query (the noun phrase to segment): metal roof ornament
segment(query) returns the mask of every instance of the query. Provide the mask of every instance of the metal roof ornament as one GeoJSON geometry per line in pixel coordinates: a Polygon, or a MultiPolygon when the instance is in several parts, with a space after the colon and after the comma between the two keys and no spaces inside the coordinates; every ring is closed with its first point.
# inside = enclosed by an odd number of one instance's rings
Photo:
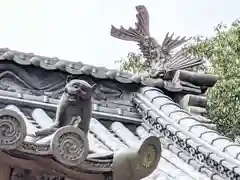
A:
{"type": "Polygon", "coordinates": [[[188,41],[190,38],[183,37],[183,38],[178,37],[174,39],[174,34],[169,35],[169,33],[167,33],[161,45],[157,42],[157,40],[150,35],[149,26],[149,15],[147,9],[144,5],[135,6],[138,13],[136,14],[137,22],[135,23],[136,27],[132,28],[126,29],[121,26],[119,29],[113,26],[111,28],[111,36],[120,39],[128,41],[132,41],[137,42],[139,46],[145,60],[145,66],[148,72],[150,77],[155,77],[153,78],[159,77],[163,78],[168,72],[176,71],[182,69],[186,69],[192,67],[197,66],[203,63],[202,59],[189,57],[186,53],[186,49],[183,49],[176,53],[172,53],[172,50],[188,41]]]}

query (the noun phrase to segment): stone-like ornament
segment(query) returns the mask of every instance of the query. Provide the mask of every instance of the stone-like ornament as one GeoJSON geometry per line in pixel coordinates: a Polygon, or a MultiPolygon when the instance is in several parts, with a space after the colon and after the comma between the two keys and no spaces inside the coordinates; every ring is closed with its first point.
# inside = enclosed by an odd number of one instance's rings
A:
{"type": "Polygon", "coordinates": [[[26,125],[23,118],[22,118],[20,114],[12,110],[5,109],[1,109],[0,112],[0,149],[8,150],[12,150],[18,148],[23,142],[26,136],[26,125]]]}
{"type": "Polygon", "coordinates": [[[149,26],[149,15],[147,10],[145,6],[140,5],[136,6],[137,14],[137,20],[136,27],[132,28],[126,29],[122,27],[119,29],[113,26],[112,27],[110,32],[113,37],[124,40],[137,42],[143,55],[145,59],[145,67],[148,72],[150,77],[155,78],[166,78],[166,75],[170,73],[178,70],[185,69],[192,67],[197,66],[203,63],[202,59],[194,58],[187,56],[185,48],[176,53],[173,53],[172,50],[181,45],[189,40],[185,37],[181,38],[180,37],[174,38],[173,36],[174,34],[169,35],[169,33],[167,33],[161,45],[157,42],[157,40],[150,35],[149,26]]]}
{"type": "Polygon", "coordinates": [[[60,99],[56,114],[56,116],[53,126],[52,124],[49,128],[40,130],[35,133],[38,136],[45,136],[51,134],[57,130],[59,128],[68,125],[72,125],[76,123],[77,120],[78,122],[77,127],[78,127],[86,134],[87,134],[91,117],[92,115],[92,95],[94,91],[94,86],[92,86],[85,81],[77,79],[73,79],[68,82],[62,95],[60,99]]]}
{"type": "Polygon", "coordinates": [[[92,102],[91,98],[94,91],[94,86],[92,86],[85,81],[77,79],[73,79],[68,81],[63,94],[62,95],[57,109],[55,123],[48,128],[40,130],[34,133],[38,136],[46,136],[50,137],[53,136],[51,142],[51,150],[54,157],[60,162],[67,165],[71,166],[78,165],[85,160],[86,156],[87,158],[89,148],[87,136],[89,125],[92,114],[92,102]]]}
{"type": "Polygon", "coordinates": [[[89,147],[88,140],[82,130],[79,129],[68,125],[63,127],[56,131],[53,138],[51,142],[51,148],[53,156],[60,162],[67,165],[72,166],[81,164],[84,161],[88,154],[89,147]]]}
{"type": "Polygon", "coordinates": [[[91,98],[94,91],[94,86],[92,86],[85,81],[77,79],[68,81],[56,112],[56,119],[53,125],[46,129],[36,130],[38,129],[32,125],[17,106],[8,106],[0,110],[0,149],[5,150],[14,150],[30,154],[39,155],[51,155],[59,162],[64,165],[73,166],[80,165],[86,158],[89,152],[89,147],[87,135],[90,121],[92,114],[92,103],[91,98]],[[34,142],[38,140],[38,144],[34,142]],[[34,132],[36,136],[34,138],[34,132]]]}
{"type": "Polygon", "coordinates": [[[161,152],[162,152],[160,140],[156,137],[154,136],[150,136],[142,142],[141,146],[136,150],[135,148],[131,148],[126,150],[127,151],[121,151],[117,152],[114,154],[113,169],[113,180],[122,180],[120,179],[129,180],[138,180],[143,178],[151,174],[156,168],[160,160],[161,156],[161,152]]]}

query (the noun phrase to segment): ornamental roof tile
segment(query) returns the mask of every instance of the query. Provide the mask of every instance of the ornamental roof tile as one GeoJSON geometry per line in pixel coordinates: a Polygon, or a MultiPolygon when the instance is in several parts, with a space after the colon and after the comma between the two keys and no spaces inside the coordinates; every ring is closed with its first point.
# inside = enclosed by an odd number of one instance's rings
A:
{"type": "MultiPolygon", "coordinates": [[[[198,97],[192,96],[185,99],[181,106],[175,102],[168,96],[163,93],[160,89],[148,87],[144,87],[134,96],[133,103],[122,100],[114,104],[112,101],[106,101],[108,105],[104,107],[99,101],[93,100],[93,118],[90,124],[89,135],[89,144],[91,152],[91,156],[101,153],[111,153],[124,150],[125,148],[136,147],[148,136],[154,135],[160,138],[163,145],[163,155],[159,165],[155,171],[149,178],[158,175],[163,171],[162,167],[170,166],[178,161],[180,165],[176,169],[176,171],[167,171],[177,178],[179,175],[178,170],[182,176],[187,176],[194,179],[189,172],[189,166],[202,174],[195,172],[198,177],[207,177],[218,180],[228,177],[239,177],[238,168],[240,164],[239,159],[239,145],[232,142],[227,138],[219,135],[216,131],[214,131],[204,124],[202,119],[182,109],[182,107],[187,106],[187,102],[194,105],[193,99],[198,97]],[[164,152],[168,152],[172,155],[165,158],[164,152]],[[222,176],[220,171],[219,167],[225,169],[222,176]],[[188,168],[182,168],[183,164],[188,168]],[[121,102],[123,106],[118,105],[121,102]],[[176,157],[171,161],[170,159],[176,157]],[[165,161],[167,163],[161,164],[165,161]]],[[[33,136],[36,129],[47,127],[53,120],[57,105],[59,100],[46,95],[42,95],[38,96],[21,92],[13,92],[0,90],[0,98],[1,102],[0,106],[9,108],[17,112],[22,112],[27,125],[27,135],[24,141],[40,144],[48,143],[53,137],[37,138],[33,136]]],[[[204,107],[205,102],[204,98],[200,98],[197,104],[201,104],[200,106],[204,107]]],[[[110,171],[110,164],[104,164],[106,171],[110,171]]],[[[26,153],[32,152],[34,146],[32,145],[30,150],[24,152],[26,153]]],[[[89,168],[89,164],[83,164],[83,166],[89,168]]],[[[46,152],[37,152],[41,154],[46,154],[46,152]]],[[[41,149],[47,148],[44,144],[41,149]]]]}
{"type": "MultiPolygon", "coordinates": [[[[98,116],[98,118],[92,118],[90,124],[88,136],[90,151],[89,158],[96,156],[98,154],[110,154],[114,152],[121,151],[127,148],[137,148],[143,140],[150,136],[155,134],[156,132],[150,130],[148,125],[143,122],[140,115],[139,123],[133,123],[136,128],[128,128],[128,125],[124,121],[124,117],[118,121],[111,121],[110,125],[103,124],[110,119],[106,117],[114,114],[109,114],[104,116],[98,116]]],[[[5,96],[4,104],[0,104],[1,108],[12,110],[22,115],[27,127],[27,132],[26,137],[24,140],[25,144],[30,143],[41,145],[44,149],[44,145],[50,143],[51,137],[35,137],[34,132],[39,129],[49,127],[49,124],[53,123],[53,118],[51,114],[51,108],[56,109],[55,104],[48,103],[48,104],[35,100],[35,107],[28,103],[28,101],[20,98],[5,96]],[[9,101],[5,100],[9,99],[9,101]]],[[[169,149],[163,147],[162,158],[163,158],[160,162],[157,169],[149,176],[145,178],[146,180],[155,179],[154,177],[163,178],[169,177],[171,179],[181,179],[192,180],[196,177],[206,177],[195,171],[200,167],[188,165],[185,161],[188,161],[188,156],[180,149],[172,149],[172,152],[170,146],[174,146],[171,141],[167,141],[159,137],[164,141],[168,143],[169,149]],[[182,152],[185,156],[180,157],[182,152]]],[[[27,149],[25,145],[25,149],[21,148],[23,152],[32,154],[36,153],[33,148],[27,149]]],[[[37,154],[48,155],[42,148],[42,152],[38,151],[37,154]]],[[[82,165],[86,168],[91,167],[86,163],[82,165]]],[[[105,170],[109,170],[110,166],[106,165],[105,170]]],[[[4,91],[1,91],[1,95],[3,95],[4,91]]]]}
{"type": "MultiPolygon", "coordinates": [[[[81,62],[71,62],[63,60],[14,51],[4,48],[0,49],[0,65],[2,65],[3,75],[9,75],[13,78],[19,80],[20,84],[32,90],[42,90],[40,94],[33,91],[18,91],[18,85],[6,90],[0,90],[0,128],[1,132],[0,137],[0,157],[6,157],[0,160],[6,163],[11,159],[13,163],[20,162],[16,157],[21,153],[23,167],[32,166],[41,169],[50,164],[57,168],[50,171],[76,179],[80,176],[88,180],[97,179],[103,180],[114,177],[114,168],[120,166],[115,160],[126,158],[127,165],[121,168],[121,173],[134,173],[138,170],[137,174],[145,173],[136,177],[142,177],[146,180],[157,179],[188,180],[211,179],[215,180],[232,179],[240,179],[240,145],[221,135],[214,128],[214,124],[209,125],[210,121],[202,116],[205,112],[206,98],[201,96],[208,87],[213,87],[219,77],[213,75],[203,74],[182,70],[201,64],[203,60],[186,56],[185,51],[181,51],[172,56],[170,50],[187,41],[185,37],[181,39],[167,35],[161,46],[149,33],[149,19],[147,9],[143,6],[137,6],[137,19],[136,28],[125,29],[112,27],[111,32],[112,36],[120,39],[137,42],[148,64],[148,76],[137,75],[85,64],[81,62]],[[59,99],[55,99],[53,87],[52,92],[42,92],[54,85],[56,90],[62,93],[64,89],[64,83],[67,73],[79,77],[83,75],[97,79],[118,81],[120,85],[127,84],[137,84],[136,88],[119,94],[111,100],[107,99],[109,94],[105,94],[106,98],[93,100],[93,111],[87,137],[78,127],[72,125],[61,127],[54,133],[44,137],[35,135],[36,130],[48,128],[54,122],[56,110],[59,99]],[[33,76],[38,73],[31,66],[39,67],[52,73],[36,86],[30,86],[37,80],[29,78],[29,73],[24,73],[25,80],[20,79],[19,66],[29,66],[34,71],[33,76]],[[130,161],[134,162],[142,157],[141,166],[137,163],[135,170],[129,170],[130,161]],[[136,150],[132,155],[130,151],[123,156],[119,153],[127,150],[132,149],[136,150]],[[50,78],[54,70],[55,76],[63,75],[62,79],[50,78]],[[155,162],[154,170],[146,166],[150,163],[155,162]],[[154,141],[158,147],[151,149],[154,141]],[[68,153],[60,146],[67,146],[68,153]],[[121,97],[131,91],[129,96],[121,97]],[[36,164],[33,160],[39,161],[40,165],[36,164]],[[156,161],[161,155],[161,162],[156,161]],[[147,158],[155,157],[155,161],[147,158]],[[48,83],[58,81],[53,85],[48,83]],[[82,148],[73,148],[80,145],[82,148]],[[83,149],[80,153],[77,149],[83,149]],[[138,169],[144,167],[143,171],[138,169]],[[120,101],[115,102],[116,98],[120,101]],[[64,145],[60,142],[66,142],[64,145]]],[[[39,70],[41,75],[43,70],[39,70]]]]}
{"type": "MultiPolygon", "coordinates": [[[[0,134],[1,139],[0,144],[0,155],[4,154],[2,161],[7,163],[9,153],[13,162],[20,161],[15,158],[20,152],[22,157],[26,158],[23,163],[40,169],[50,164],[56,167],[53,171],[65,176],[69,175],[73,178],[85,177],[86,180],[103,179],[118,177],[129,173],[142,177],[146,180],[157,179],[181,179],[188,180],[211,179],[215,180],[232,179],[240,179],[240,145],[221,135],[214,128],[215,124],[209,124],[210,121],[202,116],[206,111],[205,107],[207,99],[201,95],[218,80],[217,76],[183,70],[203,63],[199,58],[187,57],[183,50],[172,56],[169,52],[174,48],[187,41],[185,37],[181,39],[167,35],[161,46],[153,37],[150,37],[148,12],[144,6],[137,6],[137,27],[128,29],[112,27],[111,35],[116,38],[137,42],[148,65],[148,75],[137,75],[85,64],[81,62],[73,62],[5,49],[0,49],[0,63],[3,76],[10,75],[12,80],[6,80],[0,91],[0,128],[4,133],[0,134]],[[76,125],[70,125],[59,128],[55,133],[44,137],[35,135],[36,130],[48,128],[54,122],[57,105],[59,102],[58,95],[64,92],[65,81],[69,74],[81,79],[89,81],[94,84],[96,79],[104,80],[111,84],[119,84],[118,89],[124,89],[123,92],[115,93],[112,99],[108,97],[116,87],[110,86],[103,91],[104,97],[96,93],[93,99],[92,114],[87,137],[76,125]],[[27,66],[31,73],[19,73],[20,66],[27,66]],[[43,70],[47,74],[40,83],[34,84],[35,79],[41,79],[43,70]],[[134,88],[123,88],[123,84],[136,84],[134,88]],[[134,170],[128,167],[131,162],[137,162],[134,170]],[[66,146],[71,153],[66,153],[62,146],[66,146]],[[18,81],[9,89],[14,78],[18,81]],[[41,165],[36,164],[28,159],[39,161],[41,165]],[[125,153],[129,149],[137,151],[125,153]],[[33,68],[34,65],[45,70],[33,68]],[[33,80],[28,76],[37,76],[33,80]],[[14,128],[16,129],[16,134],[12,133],[14,128]],[[122,171],[114,171],[116,167],[122,171]],[[128,162],[123,167],[122,162],[128,162]],[[6,126],[13,127],[6,130],[6,126]],[[161,162],[157,161],[161,155],[161,162]],[[85,79],[80,75],[86,75],[85,79]],[[73,148],[77,145],[81,148],[73,148]],[[125,157],[126,161],[120,161],[125,157]],[[148,162],[152,163],[150,168],[148,162]],[[75,149],[81,149],[81,152],[75,149]]],[[[104,85],[103,81],[97,81],[98,86],[104,85]]],[[[105,89],[101,87],[97,90],[105,89]]]]}
{"type": "MultiPolygon", "coordinates": [[[[190,113],[183,109],[176,103],[158,89],[151,88],[145,87],[147,88],[143,88],[141,92],[146,96],[153,105],[161,111],[170,122],[171,120],[171,125],[169,126],[174,126],[174,124],[178,124],[182,129],[192,133],[192,134],[210,145],[216,149],[216,151],[220,151],[225,153],[235,159],[240,160],[239,153],[240,155],[240,145],[235,143],[230,139],[226,137],[219,134],[218,132],[208,128],[195,117],[190,114],[190,113]]],[[[238,162],[239,164],[240,166],[240,162],[238,162]]]]}
{"type": "MultiPolygon", "coordinates": [[[[157,134],[173,141],[179,148],[187,150],[191,157],[199,162],[205,165],[201,166],[208,169],[212,172],[214,171],[218,174],[224,178],[239,177],[239,173],[240,161],[239,157],[240,151],[240,145],[232,141],[226,137],[222,136],[216,131],[212,130],[203,123],[199,119],[180,107],[177,103],[173,102],[170,97],[165,95],[162,91],[156,88],[144,87],[139,92],[134,99],[134,101],[139,109],[145,116],[145,122],[149,124],[150,128],[153,128],[157,133],[157,134]]],[[[164,141],[161,142],[164,144],[164,141]]]]}

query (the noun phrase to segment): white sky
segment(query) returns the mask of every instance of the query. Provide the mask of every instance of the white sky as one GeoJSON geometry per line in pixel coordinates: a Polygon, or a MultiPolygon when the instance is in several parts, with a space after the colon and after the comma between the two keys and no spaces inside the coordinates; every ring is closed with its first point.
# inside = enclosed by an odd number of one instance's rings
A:
{"type": "Polygon", "coordinates": [[[7,47],[11,49],[26,52],[31,52],[40,55],[60,58],[71,61],[81,61],[87,64],[92,64],[98,66],[106,66],[109,68],[119,68],[115,61],[126,56],[128,52],[132,51],[136,52],[137,48],[136,44],[131,42],[125,42],[114,38],[110,36],[110,28],[112,24],[118,27],[122,25],[127,28],[135,24],[135,6],[140,4],[144,5],[148,8],[150,16],[150,28],[151,34],[161,40],[167,32],[174,32],[178,35],[186,36],[203,35],[211,35],[213,32],[213,27],[220,22],[229,23],[240,16],[240,0],[142,0],[53,0],[0,0],[0,47],[7,47]]]}

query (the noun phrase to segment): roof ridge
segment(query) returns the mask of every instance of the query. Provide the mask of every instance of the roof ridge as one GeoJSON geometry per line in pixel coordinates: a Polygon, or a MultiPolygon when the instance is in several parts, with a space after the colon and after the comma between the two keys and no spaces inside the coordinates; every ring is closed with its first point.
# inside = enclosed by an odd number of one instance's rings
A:
{"type": "MultiPolygon", "coordinates": [[[[166,80],[160,77],[156,78],[150,77],[146,74],[133,74],[128,72],[124,72],[116,69],[109,69],[105,67],[100,66],[96,66],[85,64],[81,62],[73,62],[65,60],[59,59],[55,57],[52,58],[33,54],[34,53],[27,53],[11,50],[7,48],[0,48],[0,61],[8,60],[20,65],[27,66],[33,66],[47,70],[52,70],[61,71],[69,74],[74,76],[83,75],[88,75],[98,79],[107,79],[117,81],[121,83],[128,84],[137,84],[145,86],[153,87],[162,88],[168,91],[177,92],[184,91],[194,93],[201,94],[202,92],[200,87],[203,86],[204,88],[213,86],[218,79],[213,75],[204,74],[200,74],[193,80],[198,82],[198,85],[196,86],[190,82],[188,84],[188,79],[184,79],[181,83],[180,87],[175,85],[170,78],[166,80]],[[208,79],[208,81],[202,83],[203,79],[208,79]],[[187,85],[183,84],[187,82],[187,85]]],[[[190,75],[194,73],[189,71],[190,75]]]]}
{"type": "MultiPolygon", "coordinates": [[[[69,74],[74,75],[81,75],[83,74],[92,76],[99,79],[109,79],[116,80],[122,83],[133,83],[150,84],[148,83],[144,83],[145,77],[146,76],[141,75],[133,74],[129,72],[125,72],[115,69],[105,68],[107,67],[101,66],[96,66],[88,64],[86,64],[80,61],[76,62],[72,62],[67,60],[60,59],[56,57],[49,57],[33,54],[35,53],[26,53],[6,48],[0,48],[0,60],[9,60],[14,62],[20,65],[30,65],[42,68],[46,70],[58,70],[69,73],[69,74]]],[[[157,82],[155,83],[150,83],[153,87],[157,82]]],[[[146,78],[149,79],[153,79],[151,78],[146,78]]]]}

